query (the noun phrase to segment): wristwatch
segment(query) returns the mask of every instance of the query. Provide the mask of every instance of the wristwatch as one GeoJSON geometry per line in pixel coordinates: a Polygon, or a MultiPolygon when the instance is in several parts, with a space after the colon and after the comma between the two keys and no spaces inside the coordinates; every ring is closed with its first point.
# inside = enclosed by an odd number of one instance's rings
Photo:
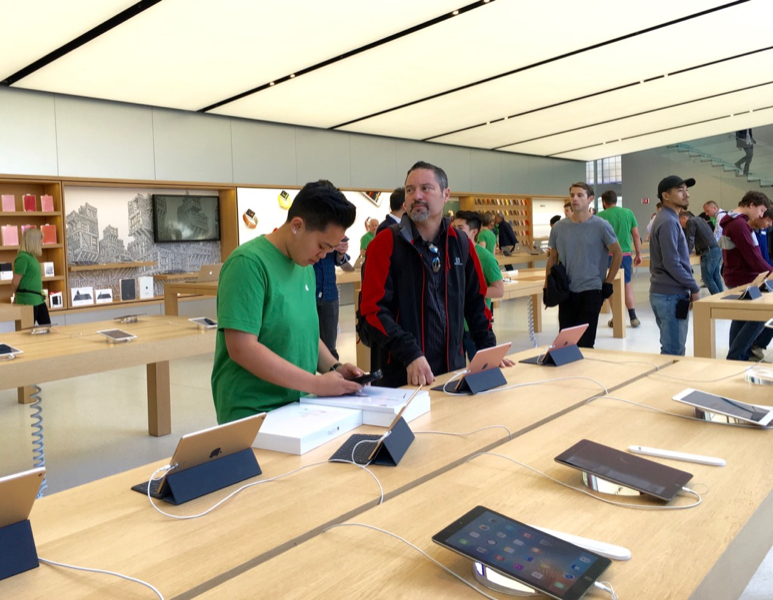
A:
{"type": "Polygon", "coordinates": [[[242,215],[243,220],[248,228],[253,229],[257,227],[258,221],[257,217],[255,212],[248,208],[242,215]]]}
{"type": "Polygon", "coordinates": [[[336,371],[339,367],[343,366],[343,363],[339,362],[337,362],[329,369],[329,373],[330,372],[336,371]]]}

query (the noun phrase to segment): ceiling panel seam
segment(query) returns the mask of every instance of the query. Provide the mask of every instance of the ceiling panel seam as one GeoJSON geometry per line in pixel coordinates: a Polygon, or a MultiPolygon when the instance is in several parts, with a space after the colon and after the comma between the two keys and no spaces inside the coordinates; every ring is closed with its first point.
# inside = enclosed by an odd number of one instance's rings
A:
{"type": "Polygon", "coordinates": [[[163,0],[142,0],[135,4],[51,52],[3,80],[0,85],[10,86],[60,58],[84,45],[141,13],[162,1],[163,0]]]}
{"type": "Polygon", "coordinates": [[[335,125],[328,129],[332,130],[347,126],[405,108],[487,83],[525,71],[532,69],[622,41],[700,17],[722,10],[734,7],[752,1],[750,0],[737,0],[727,4],[709,9],[621,36],[543,60],[499,74],[495,75],[422,98],[405,103],[335,125]]]}
{"type": "Polygon", "coordinates": [[[460,8],[450,13],[447,13],[406,29],[313,65],[296,71],[292,73],[255,87],[200,109],[196,112],[207,112],[225,105],[266,90],[301,76],[342,61],[375,48],[412,34],[418,31],[428,28],[475,9],[489,4],[496,0],[479,0],[473,3],[460,8]]]}

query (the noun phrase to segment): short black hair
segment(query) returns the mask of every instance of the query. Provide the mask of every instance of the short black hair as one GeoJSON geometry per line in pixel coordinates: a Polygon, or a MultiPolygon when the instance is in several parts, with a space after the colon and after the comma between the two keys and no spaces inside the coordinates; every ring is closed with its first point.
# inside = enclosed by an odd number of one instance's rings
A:
{"type": "Polygon", "coordinates": [[[617,205],[617,196],[616,192],[612,190],[608,190],[601,195],[601,199],[603,204],[613,205],[617,205]]]}
{"type": "Polygon", "coordinates": [[[330,181],[323,180],[307,183],[297,194],[288,212],[286,223],[297,217],[302,218],[306,227],[311,231],[323,231],[330,225],[338,225],[347,230],[353,224],[356,217],[356,208],[330,181]]]}
{"type": "Polygon", "coordinates": [[[559,215],[554,215],[550,220],[550,225],[551,227],[556,223],[562,219],[563,218],[559,215]]]}
{"type": "Polygon", "coordinates": [[[415,170],[424,169],[433,171],[437,181],[442,191],[448,188],[448,179],[445,171],[441,168],[423,161],[417,161],[408,171],[406,177],[415,170]]]}
{"type": "Polygon", "coordinates": [[[764,206],[769,209],[771,205],[769,198],[764,193],[755,191],[748,191],[743,197],[738,206],[740,207],[751,206],[764,206]]]}
{"type": "Polygon", "coordinates": [[[468,226],[471,230],[475,230],[480,231],[482,223],[481,217],[479,213],[475,211],[460,210],[455,213],[454,219],[458,219],[465,220],[468,226]]]}
{"type": "Polygon", "coordinates": [[[390,200],[390,211],[396,211],[401,209],[404,203],[405,199],[405,187],[398,187],[391,193],[390,200]]]}

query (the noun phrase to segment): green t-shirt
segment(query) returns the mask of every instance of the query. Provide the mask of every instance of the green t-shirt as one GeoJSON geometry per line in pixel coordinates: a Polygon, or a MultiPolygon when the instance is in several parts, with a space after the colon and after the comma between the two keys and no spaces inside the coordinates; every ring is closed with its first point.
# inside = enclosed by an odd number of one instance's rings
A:
{"type": "MultiPolygon", "coordinates": [[[[479,244],[475,244],[476,252],[480,262],[484,277],[487,286],[492,283],[503,279],[503,275],[494,254],[479,244]]],[[[492,301],[489,297],[484,300],[489,309],[491,308],[492,301]]]]}
{"type": "Polygon", "coordinates": [[[624,254],[629,254],[633,252],[631,229],[638,226],[636,218],[633,212],[629,209],[621,207],[613,206],[598,213],[597,216],[605,220],[611,224],[622,250],[624,254]]]}
{"type": "Polygon", "coordinates": [[[281,387],[258,378],[231,359],[226,348],[224,329],[232,329],[254,334],[263,345],[292,364],[310,373],[316,373],[319,348],[319,327],[315,297],[316,286],[313,266],[301,267],[284,255],[265,237],[261,236],[238,247],[227,259],[220,274],[217,297],[218,330],[211,382],[218,422],[223,423],[277,408],[300,399],[301,391],[281,387]]]}
{"type": "Polygon", "coordinates": [[[38,293],[29,293],[17,292],[15,295],[15,304],[37,306],[45,302],[42,291],[41,266],[37,259],[32,255],[26,252],[19,252],[13,264],[13,272],[17,275],[22,275],[18,288],[38,293]]]}
{"type": "Polygon", "coordinates": [[[479,232],[477,238],[477,242],[485,247],[485,249],[493,255],[495,251],[496,245],[496,237],[493,231],[489,229],[483,228],[479,232]]]}
{"type": "Polygon", "coordinates": [[[375,238],[375,234],[368,231],[362,236],[360,244],[360,249],[365,250],[371,241],[375,238]]]}

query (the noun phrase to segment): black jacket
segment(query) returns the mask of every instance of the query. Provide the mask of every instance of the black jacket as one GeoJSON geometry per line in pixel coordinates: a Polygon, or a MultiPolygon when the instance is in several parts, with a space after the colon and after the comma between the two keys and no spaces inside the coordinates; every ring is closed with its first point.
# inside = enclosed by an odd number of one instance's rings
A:
{"type": "MultiPolygon", "coordinates": [[[[407,366],[416,359],[424,355],[424,295],[427,289],[427,274],[419,250],[415,247],[411,220],[406,216],[400,224],[395,224],[377,235],[368,248],[367,260],[363,268],[362,289],[359,309],[358,332],[362,342],[371,347],[371,369],[382,369],[384,377],[376,384],[393,387],[407,384],[407,366]]],[[[480,349],[496,345],[496,339],[491,327],[491,315],[484,301],[487,289],[474,246],[464,233],[457,231],[450,226],[450,219],[446,219],[446,230],[440,243],[445,243],[445,289],[447,325],[447,363],[449,371],[463,368],[466,364],[462,343],[465,318],[476,347],[480,349]]]]}

